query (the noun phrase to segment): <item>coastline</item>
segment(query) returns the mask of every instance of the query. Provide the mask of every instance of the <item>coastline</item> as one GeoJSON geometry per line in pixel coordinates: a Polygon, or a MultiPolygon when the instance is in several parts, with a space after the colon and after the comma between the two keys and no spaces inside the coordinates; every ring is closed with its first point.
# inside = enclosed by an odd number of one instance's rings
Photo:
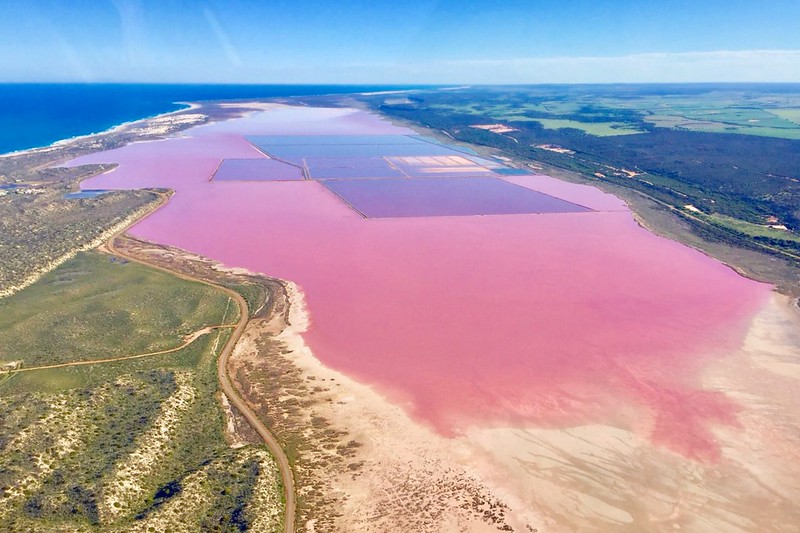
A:
{"type": "MultiPolygon", "coordinates": [[[[321,362],[306,344],[303,336],[310,321],[302,290],[292,282],[262,276],[283,287],[272,299],[279,312],[270,317],[252,320],[231,358],[231,374],[244,397],[275,429],[283,445],[291,451],[300,498],[315,505],[301,510],[297,523],[307,531],[395,530],[488,532],[500,530],[535,531],[545,520],[504,487],[501,473],[484,460],[484,455],[461,440],[444,438],[429,427],[411,419],[402,407],[388,400],[375,387],[357,381],[321,362]],[[279,384],[264,376],[266,370],[283,377],[279,384]],[[296,411],[296,401],[302,401],[303,411],[296,411]]],[[[204,258],[215,270],[245,274],[243,269],[229,268],[204,258]]]]}
{"type": "MultiPolygon", "coordinates": [[[[749,327],[746,341],[740,350],[712,363],[702,376],[704,385],[749,404],[744,424],[748,429],[747,440],[740,443],[739,428],[718,428],[714,431],[726,444],[721,463],[700,463],[654,445],[636,431],[601,423],[564,428],[516,427],[474,428],[454,439],[444,437],[414,419],[373,386],[355,380],[320,361],[302,338],[312,318],[305,307],[302,289],[292,282],[282,281],[289,306],[285,324],[273,338],[264,333],[277,327],[255,324],[232,358],[240,380],[249,379],[249,386],[262,392],[247,398],[283,419],[281,403],[304,397],[304,409],[293,422],[311,427],[315,420],[324,420],[328,431],[344,433],[341,441],[357,442],[347,468],[320,467],[325,451],[300,453],[296,464],[306,478],[330,478],[327,488],[334,496],[340,530],[358,530],[369,526],[383,532],[399,524],[408,530],[438,530],[489,531],[507,523],[517,531],[586,529],[623,530],[632,527],[665,532],[706,522],[709,530],[745,523],[776,526],[790,524],[794,515],[790,505],[797,492],[781,461],[768,462],[759,454],[747,454],[748,447],[775,449],[768,442],[779,435],[759,430],[769,423],[772,411],[786,401],[780,398],[800,379],[800,366],[784,359],[800,356],[795,328],[800,318],[787,297],[775,293],[749,327]],[[299,380],[316,386],[302,395],[270,387],[258,374],[266,366],[275,366],[283,373],[287,363],[299,380]],[[498,512],[504,521],[490,527],[478,515],[451,509],[464,490],[498,512]],[[783,383],[772,393],[764,387],[760,401],[748,393],[750,371],[742,371],[743,366],[776,374],[783,383]],[[783,495],[780,504],[784,513],[761,512],[758,501],[762,482],[783,495]],[[435,516],[419,517],[416,501],[435,516]],[[706,507],[709,500],[726,502],[718,510],[706,507]],[[273,342],[278,343],[277,354],[264,348],[273,342]],[[266,389],[271,399],[264,405],[266,389]],[[649,479],[663,480],[651,486],[649,479]]],[[[317,518],[312,518],[308,530],[314,531],[317,518]]],[[[782,435],[778,441],[785,443],[789,435],[782,435]]]]}
{"type": "Polygon", "coordinates": [[[147,116],[127,121],[113,125],[104,130],[74,136],[58,140],[48,145],[33,147],[0,154],[0,159],[22,156],[30,154],[46,152],[61,148],[73,142],[87,140],[100,135],[108,135],[121,132],[126,128],[142,122],[172,115],[201,108],[202,104],[190,102],[173,102],[173,104],[185,105],[186,107],[172,111],[147,116]]]}

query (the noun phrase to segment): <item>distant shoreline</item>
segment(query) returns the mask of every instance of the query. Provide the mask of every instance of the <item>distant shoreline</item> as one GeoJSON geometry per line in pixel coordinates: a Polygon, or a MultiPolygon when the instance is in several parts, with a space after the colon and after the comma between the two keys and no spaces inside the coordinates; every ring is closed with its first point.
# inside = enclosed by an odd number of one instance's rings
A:
{"type": "Polygon", "coordinates": [[[138,118],[115,124],[103,130],[93,132],[60,139],[49,144],[26,148],[10,152],[0,153],[0,159],[3,158],[13,157],[45,150],[56,149],[72,142],[88,139],[95,136],[113,134],[118,132],[125,128],[137,123],[182,112],[200,108],[201,104],[189,102],[174,102],[174,104],[186,106],[175,110],[159,113],[138,118]]]}
{"type": "Polygon", "coordinates": [[[45,149],[93,135],[106,134],[122,126],[174,112],[187,110],[180,103],[234,100],[259,100],[300,96],[317,96],[400,91],[424,88],[420,86],[379,85],[264,85],[118,84],[38,83],[0,83],[0,157],[19,155],[28,151],[45,149]]]}

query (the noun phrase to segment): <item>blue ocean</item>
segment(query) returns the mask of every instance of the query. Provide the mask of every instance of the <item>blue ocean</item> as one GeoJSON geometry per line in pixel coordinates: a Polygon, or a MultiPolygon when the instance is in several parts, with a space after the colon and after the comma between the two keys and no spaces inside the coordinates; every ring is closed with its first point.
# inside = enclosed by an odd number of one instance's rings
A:
{"type": "Polygon", "coordinates": [[[258,98],[328,94],[337,94],[404,89],[409,87],[322,85],[168,85],[146,84],[0,84],[0,153],[4,153],[49,145],[59,140],[103,131],[122,123],[153,116],[182,108],[178,102],[225,99],[258,98]]]}

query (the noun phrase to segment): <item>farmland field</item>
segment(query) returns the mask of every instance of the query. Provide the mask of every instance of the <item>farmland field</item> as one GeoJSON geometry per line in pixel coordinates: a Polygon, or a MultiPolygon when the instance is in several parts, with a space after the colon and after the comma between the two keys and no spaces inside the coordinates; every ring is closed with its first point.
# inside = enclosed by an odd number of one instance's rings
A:
{"type": "MultiPolygon", "coordinates": [[[[573,120],[535,118],[526,120],[533,120],[541,124],[546,129],[557,129],[568,128],[577,129],[591,135],[600,136],[610,136],[636,134],[643,133],[643,131],[627,127],[623,123],[607,122],[580,122],[573,120]]],[[[519,120],[519,117],[511,117],[507,120],[512,121],[519,120]]]]}
{"type": "Polygon", "coordinates": [[[779,109],[774,109],[770,112],[784,119],[794,123],[800,125],[800,108],[783,108],[779,109]]]}

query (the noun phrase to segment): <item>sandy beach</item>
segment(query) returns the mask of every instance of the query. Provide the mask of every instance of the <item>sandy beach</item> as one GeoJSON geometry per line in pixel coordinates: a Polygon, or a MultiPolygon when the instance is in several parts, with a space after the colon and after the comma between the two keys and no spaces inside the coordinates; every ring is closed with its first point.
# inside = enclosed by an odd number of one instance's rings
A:
{"type": "Polygon", "coordinates": [[[736,427],[719,429],[714,433],[723,450],[719,462],[694,461],[653,444],[643,434],[608,425],[594,424],[563,428],[510,427],[472,430],[458,438],[448,439],[409,418],[405,412],[373,389],[323,365],[302,341],[309,319],[300,289],[287,283],[290,309],[285,330],[277,324],[254,324],[248,341],[238,347],[234,361],[258,387],[257,367],[274,363],[274,354],[264,358],[263,344],[255,340],[264,335],[285,345],[278,358],[298,372],[299,381],[318,383],[303,409],[309,427],[314,419],[325,419],[326,428],[340,434],[340,441],[358,442],[348,463],[325,467],[313,445],[297,463],[310,465],[305,477],[325,480],[331,501],[306,522],[306,531],[315,531],[314,524],[322,520],[340,530],[389,531],[495,531],[506,526],[519,531],[787,531],[800,520],[795,502],[800,493],[795,482],[800,471],[795,442],[800,430],[800,417],[791,406],[796,402],[800,363],[800,344],[797,309],[786,297],[776,294],[753,321],[743,348],[711,365],[703,375],[704,386],[735,398],[739,408],[736,427]]]}

